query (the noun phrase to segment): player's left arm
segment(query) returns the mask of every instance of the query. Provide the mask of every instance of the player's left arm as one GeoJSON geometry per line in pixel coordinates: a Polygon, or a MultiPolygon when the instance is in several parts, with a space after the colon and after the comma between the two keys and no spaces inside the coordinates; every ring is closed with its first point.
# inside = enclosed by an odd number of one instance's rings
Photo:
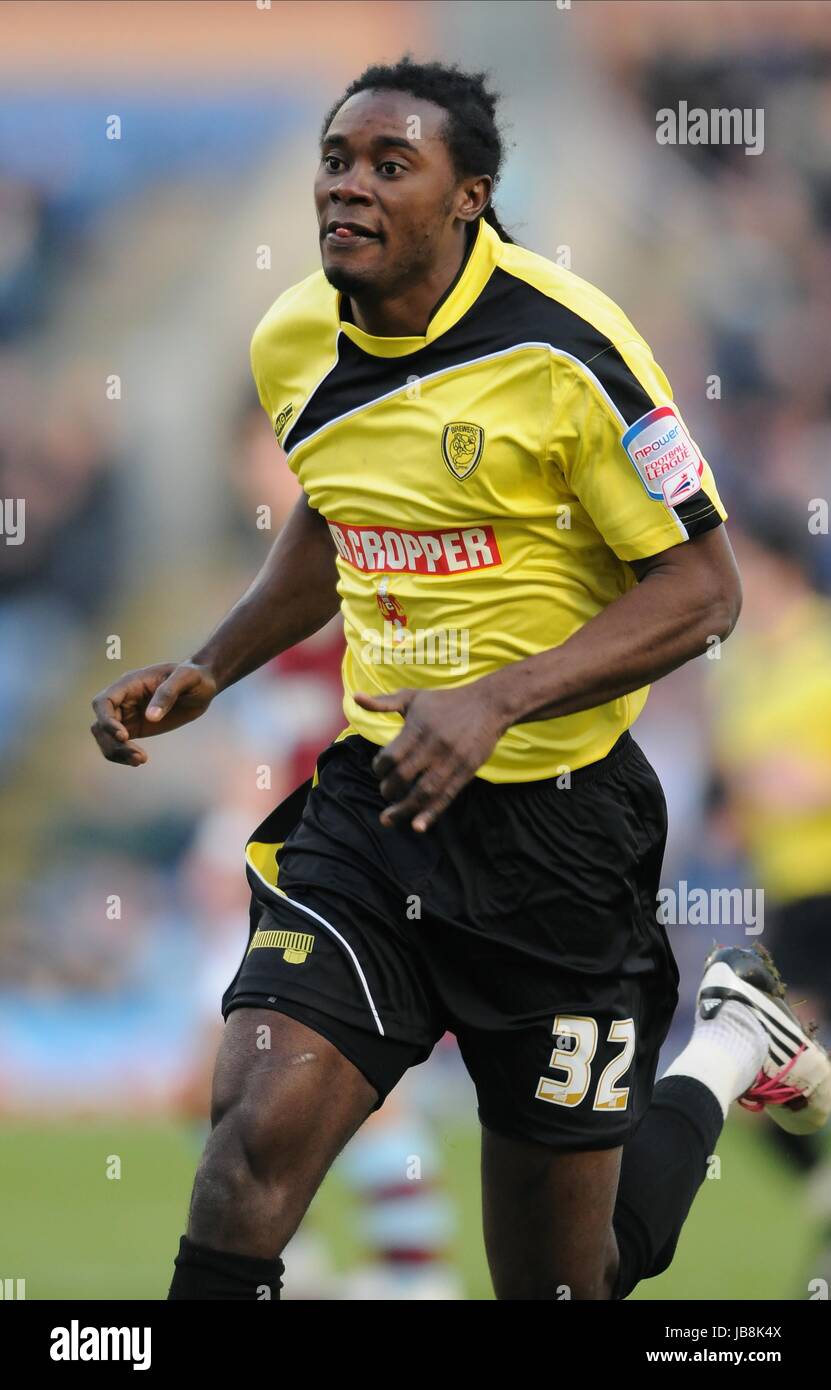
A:
{"type": "Polygon", "coordinates": [[[723,525],[649,558],[630,562],[640,583],[589,621],[561,646],[506,667],[487,678],[507,709],[509,725],[567,715],[614,700],[655,681],[729,637],[741,610],[741,582],[733,553],[723,525]]]}
{"type": "Polygon", "coordinates": [[[403,689],[386,696],[354,696],[363,708],[399,712],[406,718],[403,730],[374,758],[373,767],[380,780],[382,795],[391,803],[382,814],[382,824],[412,822],[414,830],[427,830],[484,762],[509,726],[571,714],[606,703],[648,685],[725,639],[734,628],[741,606],[741,585],[735,561],[723,525],[653,556],[630,562],[640,582],[584,625],[563,644],[507,666],[468,685],[447,691],[403,689]]]}

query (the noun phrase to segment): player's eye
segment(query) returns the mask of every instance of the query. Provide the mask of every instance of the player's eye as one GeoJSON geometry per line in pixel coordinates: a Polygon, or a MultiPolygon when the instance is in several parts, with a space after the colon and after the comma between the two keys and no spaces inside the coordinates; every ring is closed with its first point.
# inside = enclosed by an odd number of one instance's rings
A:
{"type": "Polygon", "coordinates": [[[336,154],[323,155],[322,163],[330,173],[338,173],[338,167],[333,167],[333,163],[336,166],[340,165],[344,162],[336,154]]]}
{"type": "Polygon", "coordinates": [[[384,172],[386,177],[395,177],[396,172],[399,170],[403,170],[404,166],[394,161],[385,161],[378,167],[384,172]]]}

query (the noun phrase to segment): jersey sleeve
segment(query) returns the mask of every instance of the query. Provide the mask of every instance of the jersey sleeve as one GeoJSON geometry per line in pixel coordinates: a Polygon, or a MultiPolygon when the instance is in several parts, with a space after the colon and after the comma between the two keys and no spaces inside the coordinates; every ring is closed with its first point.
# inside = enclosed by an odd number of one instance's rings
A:
{"type": "Polygon", "coordinates": [[[643,339],[610,346],[585,363],[560,361],[552,354],[552,385],[555,404],[554,423],[549,455],[611,549],[625,561],[647,558],[721,524],[728,517],[717,491],[712,471],[696,446],[674,402],[670,385],[643,339]]]}
{"type": "Polygon", "coordinates": [[[265,345],[262,325],[258,325],[252,336],[250,346],[250,365],[253,378],[261,404],[273,425],[273,413],[271,401],[266,386],[265,353],[265,345]]]}
{"type": "MultiPolygon", "coordinates": [[[[255,328],[250,344],[250,367],[260,402],[268,417],[277,442],[283,447],[288,432],[295,419],[297,394],[296,371],[292,372],[292,354],[287,351],[286,344],[296,338],[296,326],[292,322],[290,314],[291,305],[302,285],[283,292],[255,328]]],[[[294,353],[295,359],[303,354],[294,353]]]]}

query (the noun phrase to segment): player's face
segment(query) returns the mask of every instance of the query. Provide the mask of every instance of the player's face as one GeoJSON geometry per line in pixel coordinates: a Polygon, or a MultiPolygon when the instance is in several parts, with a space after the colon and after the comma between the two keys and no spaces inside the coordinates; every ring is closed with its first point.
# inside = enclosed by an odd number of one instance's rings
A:
{"type": "Polygon", "coordinates": [[[331,284],[347,295],[383,297],[428,274],[454,237],[458,208],[467,204],[457,181],[441,131],[447,116],[442,108],[404,93],[367,90],[348,99],[335,115],[322,142],[320,167],[314,185],[324,272],[331,284]]]}

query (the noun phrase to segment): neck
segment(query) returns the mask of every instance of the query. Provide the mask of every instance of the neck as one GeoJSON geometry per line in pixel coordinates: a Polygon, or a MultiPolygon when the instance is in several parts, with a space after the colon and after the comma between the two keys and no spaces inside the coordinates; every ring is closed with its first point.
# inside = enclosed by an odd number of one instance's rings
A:
{"type": "Polygon", "coordinates": [[[406,283],[393,295],[377,299],[365,295],[350,297],[351,314],[355,325],[363,331],[374,336],[405,337],[424,335],[434,314],[459,275],[475,238],[472,233],[468,239],[467,227],[463,227],[452,245],[423,278],[415,283],[406,283]]]}

